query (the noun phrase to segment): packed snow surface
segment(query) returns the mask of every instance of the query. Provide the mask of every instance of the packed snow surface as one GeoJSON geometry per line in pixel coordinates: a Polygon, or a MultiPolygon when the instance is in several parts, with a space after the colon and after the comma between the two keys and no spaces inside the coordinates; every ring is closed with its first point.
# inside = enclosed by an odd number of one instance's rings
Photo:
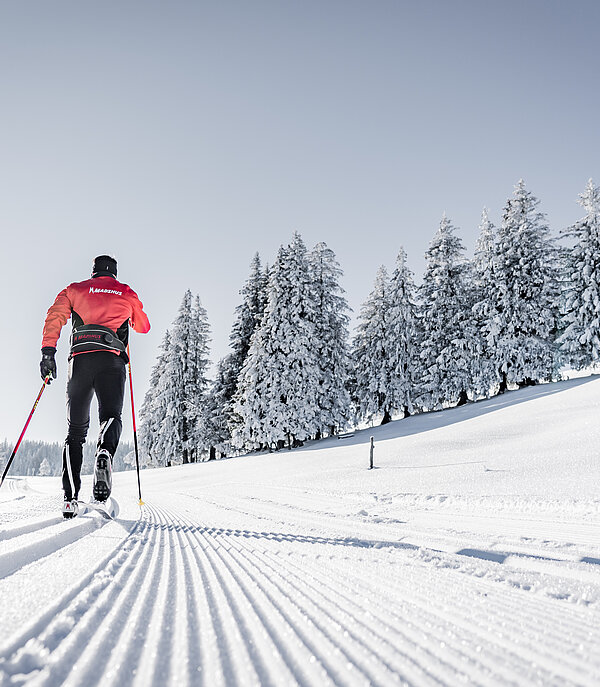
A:
{"type": "MultiPolygon", "coordinates": [[[[339,439],[328,439],[300,449],[142,472],[144,506],[138,506],[136,473],[115,474],[113,521],[91,510],[68,522],[60,517],[60,481],[49,477],[8,479],[0,495],[0,685],[58,686],[167,685],[600,685],[600,378],[591,378],[529,388],[452,410],[413,417],[339,439]],[[375,469],[368,471],[370,435],[375,436],[375,469]]],[[[84,496],[92,486],[84,479],[84,496]]]]}

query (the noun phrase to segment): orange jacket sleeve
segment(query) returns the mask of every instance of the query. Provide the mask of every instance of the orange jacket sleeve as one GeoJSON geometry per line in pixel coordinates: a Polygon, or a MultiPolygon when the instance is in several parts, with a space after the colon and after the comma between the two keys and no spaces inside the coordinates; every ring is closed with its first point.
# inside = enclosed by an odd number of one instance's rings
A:
{"type": "Polygon", "coordinates": [[[42,347],[51,347],[56,348],[57,342],[62,328],[71,316],[72,304],[68,294],[68,286],[58,294],[52,306],[48,309],[44,325],[43,332],[42,347]]]}
{"type": "Polygon", "coordinates": [[[150,329],[150,325],[148,317],[143,309],[143,305],[135,291],[131,290],[132,315],[130,318],[130,325],[137,333],[147,333],[150,329]]]}

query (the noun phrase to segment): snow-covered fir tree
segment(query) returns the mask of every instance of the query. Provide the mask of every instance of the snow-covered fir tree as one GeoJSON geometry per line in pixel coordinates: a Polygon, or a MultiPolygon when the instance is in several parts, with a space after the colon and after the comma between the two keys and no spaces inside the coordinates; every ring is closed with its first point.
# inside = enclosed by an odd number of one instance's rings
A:
{"type": "Polygon", "coordinates": [[[169,347],[166,352],[164,376],[161,380],[161,403],[165,411],[158,432],[158,447],[161,451],[166,466],[183,463],[183,442],[188,449],[189,435],[187,431],[189,423],[189,414],[181,415],[185,408],[182,376],[180,368],[180,362],[176,356],[169,335],[169,347]],[[183,440],[180,436],[185,432],[183,440]]]}
{"type": "Polygon", "coordinates": [[[348,423],[349,417],[350,400],[347,388],[347,381],[349,365],[348,336],[349,308],[339,281],[343,273],[333,251],[321,242],[316,245],[309,255],[309,265],[316,303],[313,345],[320,371],[317,388],[318,428],[317,436],[334,434],[348,423]]]}
{"type": "Polygon", "coordinates": [[[482,213],[481,221],[473,261],[472,299],[474,304],[472,309],[474,321],[475,333],[473,392],[478,397],[486,397],[493,393],[499,382],[498,372],[500,365],[497,358],[496,345],[493,322],[495,314],[496,293],[497,289],[495,272],[496,250],[496,229],[489,217],[488,209],[484,207],[482,213]]]}
{"type": "Polygon", "coordinates": [[[166,364],[170,343],[170,335],[168,329],[164,335],[156,362],[151,372],[149,388],[146,393],[140,411],[139,433],[140,439],[140,445],[139,458],[141,465],[163,466],[167,464],[169,459],[169,440],[167,435],[163,433],[163,427],[165,423],[168,410],[166,393],[169,387],[166,372],[166,364]]]}
{"type": "Polygon", "coordinates": [[[390,351],[392,345],[389,328],[390,316],[390,287],[386,268],[382,265],[377,273],[373,289],[361,309],[352,348],[352,356],[354,371],[354,400],[358,417],[370,420],[377,416],[382,416],[381,425],[391,421],[394,408],[394,389],[395,367],[390,351]]]}
{"type": "Polygon", "coordinates": [[[210,384],[207,374],[210,365],[209,354],[210,330],[207,313],[197,294],[194,299],[191,314],[190,342],[187,348],[188,354],[186,376],[186,393],[188,400],[187,405],[191,416],[189,457],[191,462],[196,462],[200,457],[201,452],[208,450],[212,442],[210,421],[208,414],[208,395],[210,384]]]}
{"type": "Polygon", "coordinates": [[[232,426],[234,426],[234,400],[237,387],[237,378],[233,365],[233,355],[229,354],[220,360],[217,364],[215,375],[207,400],[207,429],[210,437],[211,451],[219,451],[222,457],[230,454],[234,447],[232,443],[232,426]]]}
{"type": "Polygon", "coordinates": [[[472,387],[474,356],[474,334],[471,313],[471,296],[469,288],[469,265],[464,256],[464,249],[461,239],[455,235],[455,229],[444,213],[437,232],[426,253],[427,266],[420,292],[422,304],[421,319],[422,333],[420,359],[422,374],[422,394],[423,404],[430,409],[441,407],[445,404],[461,404],[466,402],[472,387]]]}
{"type": "Polygon", "coordinates": [[[53,473],[53,469],[46,455],[42,461],[38,470],[38,474],[41,476],[51,476],[53,473]]]}
{"type": "Polygon", "coordinates": [[[277,259],[270,272],[267,304],[261,324],[252,336],[249,350],[239,379],[236,410],[243,422],[236,432],[237,440],[247,448],[269,448],[295,445],[317,434],[319,427],[318,393],[317,389],[320,369],[314,345],[316,312],[315,291],[312,283],[306,247],[299,234],[295,233],[289,246],[280,248],[277,259]]]}
{"type": "Polygon", "coordinates": [[[413,274],[406,264],[407,257],[403,247],[401,247],[396,260],[396,265],[391,277],[389,288],[389,315],[388,332],[390,339],[388,350],[391,371],[391,391],[390,396],[392,409],[402,411],[405,418],[414,411],[413,404],[415,399],[418,370],[418,336],[419,338],[417,311],[416,293],[413,274]]]}
{"type": "Polygon", "coordinates": [[[231,435],[242,420],[234,413],[234,398],[240,373],[248,352],[252,335],[262,320],[266,302],[266,270],[262,269],[260,257],[256,252],[251,264],[250,275],[240,291],[242,302],[236,307],[235,318],[230,336],[230,345],[232,352],[219,361],[215,378],[210,394],[210,422],[214,444],[223,454],[231,450],[231,435]]]}
{"type": "Polygon", "coordinates": [[[490,337],[494,342],[500,366],[500,391],[506,390],[508,382],[521,386],[533,384],[541,380],[548,380],[552,377],[555,359],[555,348],[554,341],[558,308],[557,251],[550,237],[545,215],[538,210],[539,202],[526,188],[524,181],[520,180],[516,186],[513,197],[508,200],[500,227],[497,232],[495,270],[496,300],[490,328],[490,337]]]}
{"type": "Polygon", "coordinates": [[[240,371],[249,349],[251,337],[263,318],[267,298],[266,287],[267,271],[262,269],[260,257],[256,252],[251,264],[250,275],[241,290],[242,301],[235,309],[235,319],[230,336],[230,345],[232,349],[236,368],[240,371]]]}
{"type": "Polygon", "coordinates": [[[152,374],[151,387],[145,399],[141,415],[141,433],[144,447],[153,458],[167,465],[197,461],[200,451],[207,449],[210,443],[208,418],[206,416],[208,380],[206,374],[209,365],[208,354],[209,329],[206,312],[197,296],[193,303],[189,289],[185,294],[177,316],[170,330],[165,336],[161,353],[152,374]]]}
{"type": "Polygon", "coordinates": [[[584,192],[579,197],[579,202],[585,211],[586,215],[562,233],[572,241],[572,245],[565,251],[566,272],[565,279],[565,312],[563,316],[563,332],[558,342],[569,362],[579,369],[592,365],[596,366],[600,365],[600,187],[596,187],[590,178],[584,192]]]}

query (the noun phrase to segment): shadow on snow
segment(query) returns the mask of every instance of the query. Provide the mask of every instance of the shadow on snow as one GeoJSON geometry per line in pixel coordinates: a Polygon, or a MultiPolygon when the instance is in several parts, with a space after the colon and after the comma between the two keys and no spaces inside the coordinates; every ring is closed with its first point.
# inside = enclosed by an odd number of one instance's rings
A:
{"type": "Polygon", "coordinates": [[[410,436],[438,429],[483,416],[490,413],[555,394],[595,381],[599,381],[599,375],[549,383],[507,392],[489,399],[474,402],[458,407],[426,412],[390,422],[386,425],[357,430],[348,438],[331,437],[318,441],[307,442],[299,451],[335,447],[368,444],[372,435],[379,442],[391,439],[410,436]]]}

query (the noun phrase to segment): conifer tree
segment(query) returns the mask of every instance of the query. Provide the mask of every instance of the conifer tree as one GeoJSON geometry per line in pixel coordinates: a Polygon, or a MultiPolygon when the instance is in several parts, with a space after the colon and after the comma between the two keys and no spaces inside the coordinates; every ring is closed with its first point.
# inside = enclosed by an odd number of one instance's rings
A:
{"type": "Polygon", "coordinates": [[[500,367],[497,357],[495,333],[493,322],[495,311],[497,285],[496,284],[496,229],[489,217],[488,210],[484,206],[473,261],[472,299],[474,304],[472,309],[475,330],[474,369],[473,390],[475,395],[481,397],[488,397],[498,385],[499,379],[498,371],[500,367]]]}
{"type": "Polygon", "coordinates": [[[140,447],[139,455],[141,465],[159,466],[168,464],[168,453],[167,448],[169,444],[168,437],[163,432],[167,414],[167,401],[165,392],[169,389],[166,372],[166,364],[170,343],[170,337],[168,329],[163,338],[157,359],[150,376],[150,386],[146,393],[140,411],[140,421],[139,425],[140,447]]]}
{"type": "Polygon", "coordinates": [[[53,473],[52,467],[46,455],[42,461],[39,468],[38,473],[41,476],[51,476],[53,473]]]}
{"type": "Polygon", "coordinates": [[[234,401],[238,378],[233,366],[233,354],[230,354],[218,361],[214,380],[208,396],[206,409],[208,421],[207,426],[211,447],[219,451],[223,456],[228,454],[233,450],[232,435],[232,429],[235,425],[237,418],[234,414],[234,401]]]}
{"type": "Polygon", "coordinates": [[[239,372],[248,352],[252,335],[262,320],[266,303],[266,271],[262,270],[260,255],[256,253],[251,263],[250,275],[241,290],[242,301],[236,308],[236,318],[230,336],[230,345],[233,350],[234,360],[234,366],[239,372]]]}
{"type": "Polygon", "coordinates": [[[490,330],[495,343],[500,366],[499,373],[501,378],[500,391],[506,390],[508,383],[526,386],[551,377],[554,369],[554,342],[558,302],[558,286],[556,270],[557,252],[549,235],[549,231],[544,214],[538,211],[539,202],[520,180],[516,186],[513,197],[508,200],[497,236],[495,265],[496,299],[490,330]]]}
{"type": "Polygon", "coordinates": [[[600,363],[600,187],[595,187],[591,178],[584,191],[579,197],[579,204],[585,209],[586,215],[562,233],[575,241],[566,251],[566,284],[565,295],[564,332],[558,341],[569,362],[579,369],[600,363]]]}
{"type": "Polygon", "coordinates": [[[401,410],[405,417],[413,413],[413,403],[416,396],[416,387],[418,371],[418,326],[416,296],[413,274],[406,264],[406,253],[401,246],[396,261],[396,265],[389,285],[389,319],[388,330],[390,339],[389,352],[391,375],[391,404],[394,410],[401,410]]]}
{"type": "Polygon", "coordinates": [[[195,419],[195,408],[190,406],[190,377],[189,364],[192,323],[192,291],[186,290],[179,311],[170,331],[170,345],[167,353],[165,369],[167,385],[164,391],[166,403],[166,416],[161,430],[164,440],[168,442],[167,454],[170,464],[189,463],[195,419]]]}
{"type": "Polygon", "coordinates": [[[394,408],[394,398],[393,383],[395,371],[390,351],[392,347],[389,328],[390,316],[390,287],[386,268],[382,265],[377,273],[373,289],[362,306],[353,343],[353,354],[355,389],[355,402],[357,406],[358,416],[370,420],[376,416],[382,415],[381,425],[391,421],[394,408]]]}
{"type": "Polygon", "coordinates": [[[290,246],[280,248],[276,262],[270,272],[267,307],[260,326],[254,333],[239,381],[236,409],[242,419],[242,423],[237,433],[238,439],[248,448],[267,448],[297,445],[318,432],[317,386],[319,377],[319,366],[313,343],[315,334],[315,299],[306,248],[299,234],[295,232],[290,246]]]}
{"type": "Polygon", "coordinates": [[[192,293],[188,290],[184,295],[179,311],[170,331],[166,334],[158,361],[153,371],[153,383],[145,398],[141,416],[141,433],[145,447],[149,454],[167,465],[197,461],[199,451],[209,447],[209,423],[205,413],[208,382],[206,372],[209,365],[208,353],[209,330],[206,312],[201,305],[198,296],[192,303],[192,293]]]}
{"type": "Polygon", "coordinates": [[[315,328],[313,342],[319,370],[316,404],[318,409],[318,437],[328,434],[333,435],[348,422],[350,401],[346,385],[349,365],[348,336],[349,308],[339,282],[342,273],[333,251],[324,243],[318,243],[309,255],[309,264],[316,303],[315,316],[315,328]]]}
{"type": "Polygon", "coordinates": [[[211,428],[209,416],[208,395],[210,384],[207,375],[210,364],[209,353],[210,330],[206,311],[197,295],[194,300],[191,312],[190,340],[188,350],[186,395],[188,399],[187,406],[190,412],[190,439],[189,456],[191,463],[198,460],[200,452],[208,449],[211,444],[211,428]]]}
{"type": "Polygon", "coordinates": [[[464,248],[461,240],[455,234],[455,229],[444,213],[439,228],[426,253],[427,265],[421,290],[422,310],[422,336],[420,357],[421,361],[423,389],[423,403],[429,408],[440,407],[446,404],[464,404],[468,399],[468,393],[472,388],[474,342],[472,322],[470,315],[471,297],[468,286],[469,266],[464,257],[464,248]]]}
{"type": "Polygon", "coordinates": [[[249,349],[252,335],[262,320],[266,302],[266,271],[262,270],[260,255],[256,253],[251,264],[250,274],[241,290],[242,302],[236,307],[235,318],[230,336],[230,345],[232,352],[219,361],[216,376],[210,393],[209,410],[211,431],[214,445],[225,453],[231,450],[231,436],[242,420],[234,412],[234,399],[240,374],[249,349]]]}

